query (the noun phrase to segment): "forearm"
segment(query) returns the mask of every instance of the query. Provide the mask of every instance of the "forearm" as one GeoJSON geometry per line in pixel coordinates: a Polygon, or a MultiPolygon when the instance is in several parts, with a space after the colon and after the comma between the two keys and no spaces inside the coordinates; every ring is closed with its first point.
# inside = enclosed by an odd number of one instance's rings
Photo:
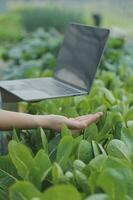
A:
{"type": "MultiPolygon", "coordinates": [[[[0,110],[0,130],[6,130],[4,131],[11,130],[14,128],[25,129],[39,128],[37,127],[41,126],[40,121],[41,116],[32,115],[23,113],[13,112],[2,110],[0,110]]],[[[43,127],[47,127],[47,116],[46,116],[46,120],[43,120],[43,123],[42,125],[43,127]]],[[[44,119],[45,116],[43,116],[43,119],[44,119]]]]}

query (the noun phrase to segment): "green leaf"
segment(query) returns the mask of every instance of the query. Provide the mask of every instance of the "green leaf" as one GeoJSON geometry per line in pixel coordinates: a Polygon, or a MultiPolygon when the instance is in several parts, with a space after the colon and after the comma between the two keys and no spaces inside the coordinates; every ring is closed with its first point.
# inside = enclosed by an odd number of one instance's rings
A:
{"type": "Polygon", "coordinates": [[[133,120],[130,120],[126,122],[128,128],[133,128],[133,120]]]}
{"type": "Polygon", "coordinates": [[[104,191],[105,192],[112,198],[110,199],[125,200],[126,195],[125,180],[123,176],[118,172],[114,169],[111,169],[107,168],[107,169],[103,171],[100,175],[98,179],[98,186],[100,186],[104,191]]]}
{"type": "Polygon", "coordinates": [[[77,151],[79,147],[79,145],[83,138],[83,135],[81,135],[79,136],[75,138],[74,137],[73,145],[72,156],[73,154],[76,158],[77,154],[77,151]]]}
{"type": "Polygon", "coordinates": [[[103,147],[99,142],[98,144],[97,144],[100,150],[103,155],[107,155],[107,154],[103,147]]]}
{"type": "Polygon", "coordinates": [[[106,195],[108,194],[96,194],[92,195],[85,199],[86,200],[110,200],[110,198],[106,195]]]}
{"type": "Polygon", "coordinates": [[[40,190],[41,188],[41,183],[42,183],[41,179],[40,172],[39,168],[35,167],[31,167],[29,173],[28,172],[28,176],[27,180],[33,184],[35,184],[33,185],[37,187],[36,188],[40,190]]]}
{"type": "Polygon", "coordinates": [[[123,159],[128,159],[126,160],[130,161],[130,155],[131,157],[129,149],[127,147],[124,142],[120,141],[121,140],[113,139],[115,140],[111,140],[108,145],[107,148],[107,152],[109,155],[123,159]]]}
{"type": "Polygon", "coordinates": [[[92,143],[93,153],[95,157],[101,154],[98,144],[94,141],[92,141],[92,143]]]}
{"type": "Polygon", "coordinates": [[[109,156],[102,155],[100,155],[96,157],[90,161],[89,165],[94,171],[94,169],[99,172],[101,172],[105,164],[108,157],[109,156]]]}
{"type": "Polygon", "coordinates": [[[42,195],[31,183],[24,181],[20,181],[22,182],[18,182],[11,187],[10,192],[10,200],[31,200],[35,199],[38,200],[42,200],[42,195]]]}
{"type": "Polygon", "coordinates": [[[81,200],[81,197],[79,193],[74,186],[70,185],[65,185],[61,184],[63,185],[57,185],[50,188],[45,192],[44,191],[43,199],[50,200],[69,200],[67,199],[72,200],[81,200]]]}
{"type": "Polygon", "coordinates": [[[0,169],[8,173],[14,177],[18,178],[17,171],[14,165],[9,156],[10,155],[5,155],[7,156],[0,156],[0,169]]]}
{"type": "Polygon", "coordinates": [[[39,174],[41,181],[42,182],[44,178],[44,176],[46,172],[51,166],[51,162],[48,156],[44,151],[45,150],[42,150],[38,151],[38,152],[35,157],[35,161],[36,165],[39,169],[39,174]]]}
{"type": "Polygon", "coordinates": [[[48,153],[48,141],[44,131],[41,127],[40,130],[42,142],[43,147],[46,153],[48,153]]]}
{"type": "Polygon", "coordinates": [[[51,169],[52,175],[52,180],[53,184],[56,184],[62,182],[64,178],[64,175],[62,170],[60,166],[56,163],[54,163],[52,167],[52,171],[51,169]]]}
{"type": "Polygon", "coordinates": [[[61,128],[61,137],[64,138],[62,137],[72,135],[72,133],[71,132],[65,124],[63,124],[61,128]]]}
{"type": "Polygon", "coordinates": [[[48,152],[48,141],[44,131],[42,128],[39,128],[36,133],[36,141],[38,148],[39,146],[38,150],[42,148],[44,149],[47,154],[48,152]]]}
{"type": "Polygon", "coordinates": [[[81,141],[78,148],[77,153],[77,157],[78,159],[83,161],[83,162],[87,164],[88,162],[89,164],[89,162],[93,157],[93,153],[91,143],[85,140],[81,140],[81,141]]]}
{"type": "Polygon", "coordinates": [[[66,180],[72,183],[74,182],[74,175],[71,171],[67,171],[65,174],[66,180]]]}
{"type": "Polygon", "coordinates": [[[15,177],[5,171],[1,169],[0,170],[0,200],[3,200],[8,199],[9,191],[10,186],[14,184],[17,180],[15,177]]]}
{"type": "Polygon", "coordinates": [[[115,102],[115,97],[114,97],[112,92],[105,88],[102,88],[103,94],[104,92],[105,98],[110,102],[108,103],[114,104],[115,102]]]}
{"type": "MultiPolygon", "coordinates": [[[[103,171],[107,169],[112,169],[114,170],[122,176],[124,181],[126,192],[127,190],[127,196],[128,194],[131,198],[133,195],[133,173],[131,164],[126,160],[122,160],[118,158],[112,157],[107,157],[106,161],[105,161],[103,166],[102,169],[103,171]]],[[[100,175],[102,172],[101,170],[100,175]]]]}
{"type": "Polygon", "coordinates": [[[111,112],[107,112],[107,115],[105,120],[104,125],[100,131],[99,135],[98,139],[99,137],[99,141],[100,141],[107,138],[108,137],[108,133],[111,131],[113,124],[112,125],[113,118],[113,114],[111,112]]]}
{"type": "Polygon", "coordinates": [[[122,130],[121,135],[121,139],[127,146],[130,150],[131,151],[133,151],[133,128],[127,128],[123,127],[122,130]]]}
{"type": "Polygon", "coordinates": [[[124,116],[125,121],[133,120],[133,106],[132,107],[131,106],[129,110],[124,116]]]}
{"type": "Polygon", "coordinates": [[[84,139],[88,140],[89,141],[96,140],[97,139],[98,129],[95,123],[92,124],[88,127],[85,129],[84,134],[84,139]]]}
{"type": "Polygon", "coordinates": [[[35,167],[35,162],[31,154],[31,153],[28,148],[24,145],[20,143],[16,143],[18,142],[12,140],[9,144],[8,146],[9,152],[9,154],[13,163],[15,166],[18,172],[18,173],[22,178],[27,179],[28,177],[29,172],[31,168],[35,167]]]}
{"type": "Polygon", "coordinates": [[[74,172],[74,176],[79,189],[87,193],[89,192],[88,180],[87,179],[86,175],[80,171],[76,170],[74,172]]]}
{"type": "Polygon", "coordinates": [[[9,189],[11,186],[12,185],[16,182],[18,177],[17,174],[16,170],[14,166],[9,157],[10,156],[0,156],[0,200],[4,200],[9,198],[9,189]]]}
{"type": "Polygon", "coordinates": [[[75,169],[81,171],[83,170],[83,167],[84,169],[86,165],[83,161],[79,160],[75,160],[73,163],[74,170],[75,169]]]}
{"type": "Polygon", "coordinates": [[[19,138],[18,138],[16,129],[13,129],[13,134],[12,139],[18,142],[19,142],[19,138]]]}
{"type": "Polygon", "coordinates": [[[56,158],[57,164],[58,162],[63,169],[69,160],[69,158],[72,152],[73,146],[73,140],[72,136],[64,136],[61,140],[57,148],[57,154],[56,158]]]}

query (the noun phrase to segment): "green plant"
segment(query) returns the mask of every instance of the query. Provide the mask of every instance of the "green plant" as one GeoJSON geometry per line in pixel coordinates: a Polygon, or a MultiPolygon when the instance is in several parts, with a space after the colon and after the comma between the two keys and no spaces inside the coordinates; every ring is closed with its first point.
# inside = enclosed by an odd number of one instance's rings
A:
{"type": "Polygon", "coordinates": [[[4,52],[2,56],[4,61],[10,61],[7,67],[2,71],[0,75],[1,79],[9,79],[35,77],[45,76],[49,76],[52,74],[53,68],[56,64],[56,59],[55,59],[62,41],[62,35],[57,31],[53,28],[48,32],[46,32],[42,29],[39,29],[22,40],[19,44],[12,48],[7,51],[4,52]]]}
{"type": "MultiPolygon", "coordinates": [[[[40,200],[55,199],[60,200],[65,199],[76,200],[131,200],[133,197],[133,86],[132,88],[133,73],[132,48],[125,44],[124,40],[120,38],[110,39],[107,50],[101,64],[91,91],[89,95],[85,96],[65,98],[43,101],[38,103],[26,104],[20,105],[26,112],[34,114],[40,114],[51,113],[64,115],[70,117],[101,111],[105,113],[101,119],[84,130],[80,135],[72,136],[71,131],[64,125],[62,126],[61,133],[49,130],[38,129],[36,130],[15,130],[9,134],[8,155],[0,156],[0,196],[1,200],[9,199],[14,200],[31,200],[35,199],[40,200]]],[[[40,48],[40,43],[37,43],[34,54],[36,61],[42,60],[42,55],[47,57],[47,61],[45,67],[52,72],[53,67],[51,63],[57,54],[57,49],[59,48],[62,38],[57,32],[53,31],[48,33],[43,31],[32,34],[31,39],[27,38],[19,45],[15,47],[20,53],[18,57],[13,53],[14,49],[9,50],[3,57],[9,61],[18,62],[18,66],[12,67],[12,69],[21,69],[21,61],[27,63],[32,60],[32,44],[36,44],[35,41],[41,38],[45,41],[47,51],[41,51],[44,53],[37,55],[40,48]],[[52,43],[56,44],[53,49],[49,48],[49,42],[48,38],[51,38],[51,34],[58,36],[58,41],[52,43]],[[28,44],[26,52],[26,57],[23,55],[24,41],[28,44]]],[[[22,72],[21,77],[25,76],[22,72]]],[[[33,74],[29,74],[31,77],[33,74]]]]}

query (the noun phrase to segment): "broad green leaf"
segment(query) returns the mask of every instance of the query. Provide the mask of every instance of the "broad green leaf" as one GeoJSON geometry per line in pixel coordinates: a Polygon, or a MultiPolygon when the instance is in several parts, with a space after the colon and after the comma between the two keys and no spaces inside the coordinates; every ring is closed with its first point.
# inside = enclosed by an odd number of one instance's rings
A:
{"type": "Polygon", "coordinates": [[[83,161],[83,162],[87,164],[88,162],[89,164],[89,162],[93,157],[93,153],[91,143],[85,140],[81,140],[81,141],[78,148],[77,153],[77,157],[78,159],[83,161]]]}
{"type": "Polygon", "coordinates": [[[89,192],[88,180],[87,179],[86,175],[80,171],[76,170],[74,172],[74,176],[79,189],[87,193],[89,192]]]}
{"type": "Polygon", "coordinates": [[[1,169],[0,170],[0,200],[3,200],[8,199],[9,194],[9,190],[10,186],[14,184],[17,180],[15,177],[5,171],[1,169]]]}
{"type": "Polygon", "coordinates": [[[42,142],[43,147],[46,153],[48,153],[48,143],[47,138],[43,129],[41,127],[40,130],[42,142]]]}
{"type": "Polygon", "coordinates": [[[47,154],[48,152],[48,143],[47,138],[43,129],[41,128],[39,128],[36,132],[36,137],[35,135],[36,139],[35,137],[38,148],[38,150],[43,148],[47,154]]]}
{"type": "Polygon", "coordinates": [[[66,180],[67,180],[72,183],[73,183],[74,179],[74,175],[71,171],[67,171],[65,174],[66,180]]]}
{"type": "Polygon", "coordinates": [[[125,188],[129,197],[133,197],[133,173],[131,164],[126,160],[122,160],[114,157],[108,157],[105,163],[104,164],[104,169],[107,170],[105,169],[110,169],[110,168],[114,170],[118,173],[121,175],[119,176],[123,176],[123,179],[125,184],[125,188]]]}
{"type": "Polygon", "coordinates": [[[10,192],[10,200],[34,200],[32,199],[38,200],[42,200],[43,198],[42,199],[42,194],[29,182],[23,181],[19,181],[21,182],[18,182],[11,187],[10,192]]]}
{"type": "Polygon", "coordinates": [[[106,195],[108,194],[99,194],[101,193],[92,195],[85,199],[86,200],[110,200],[110,198],[106,195]]]}
{"type": "Polygon", "coordinates": [[[127,194],[126,199],[127,200],[132,200],[132,198],[130,198],[127,194]]]}
{"type": "Polygon", "coordinates": [[[45,192],[44,191],[43,198],[45,200],[45,199],[48,200],[69,200],[67,199],[72,200],[81,200],[81,197],[79,193],[74,186],[70,185],[65,185],[61,184],[63,185],[57,185],[50,188],[45,192]]]}
{"type": "Polygon", "coordinates": [[[9,155],[5,155],[7,156],[0,156],[0,169],[8,173],[14,177],[18,178],[17,171],[12,161],[11,162],[11,157],[10,159],[9,155]]]}
{"type": "Polygon", "coordinates": [[[133,106],[129,108],[129,110],[124,116],[125,121],[133,120],[133,106]]]}
{"type": "Polygon", "coordinates": [[[9,152],[9,156],[10,154],[11,159],[17,170],[19,175],[24,179],[27,179],[28,177],[28,176],[30,169],[34,167],[35,166],[35,162],[31,154],[31,153],[28,148],[24,145],[20,143],[16,143],[18,142],[12,140],[9,144],[8,146],[9,152]]]}
{"type": "Polygon", "coordinates": [[[98,180],[98,186],[100,186],[104,191],[105,192],[112,198],[110,199],[125,200],[126,195],[125,180],[123,176],[118,172],[114,169],[106,168],[108,169],[106,169],[99,175],[98,180]]]}
{"type": "Polygon", "coordinates": [[[114,97],[112,92],[105,88],[102,88],[102,90],[104,94],[106,99],[112,104],[116,103],[115,102],[115,97],[114,97]]]}
{"type": "Polygon", "coordinates": [[[72,135],[72,133],[71,132],[65,124],[63,124],[61,128],[61,137],[64,138],[62,137],[72,135]]]}
{"type": "Polygon", "coordinates": [[[60,134],[56,134],[54,138],[52,138],[49,142],[49,157],[51,161],[55,162],[56,161],[56,157],[57,147],[60,141],[60,137],[61,139],[60,134]]]}
{"type": "Polygon", "coordinates": [[[56,163],[54,163],[51,170],[52,174],[52,180],[53,184],[56,184],[62,182],[64,178],[64,175],[62,170],[60,166],[56,163]]]}
{"type": "Polygon", "coordinates": [[[9,189],[11,186],[12,185],[17,181],[18,175],[17,177],[17,172],[14,166],[9,157],[10,156],[0,156],[0,200],[3,200],[8,199],[9,195],[9,189]]]}
{"type": "Polygon", "coordinates": [[[133,128],[124,128],[123,126],[121,134],[121,139],[127,146],[132,152],[133,150],[133,128]]]}
{"type": "Polygon", "coordinates": [[[88,184],[91,191],[91,193],[95,193],[95,192],[97,189],[97,180],[99,176],[103,170],[107,159],[108,157],[104,155],[100,155],[96,156],[93,160],[91,160],[89,164],[86,168],[88,169],[89,176],[88,180],[88,184]]]}
{"type": "Polygon", "coordinates": [[[19,142],[19,138],[18,138],[16,129],[13,129],[13,134],[12,139],[18,142],[19,142]]]}
{"type": "Polygon", "coordinates": [[[98,144],[97,144],[100,150],[103,155],[107,155],[107,154],[103,147],[99,142],[98,144]]]}
{"type": "Polygon", "coordinates": [[[34,161],[35,159],[36,167],[32,167],[29,172],[29,175],[28,176],[30,181],[39,189],[41,188],[41,184],[44,180],[48,174],[51,168],[49,167],[51,167],[51,163],[48,156],[44,151],[45,150],[40,150],[36,155],[34,161]]]}
{"type": "Polygon", "coordinates": [[[87,139],[89,141],[96,140],[97,139],[98,129],[95,123],[91,124],[88,128],[85,129],[84,134],[84,139],[87,139]]]}
{"type": "Polygon", "coordinates": [[[127,159],[129,162],[131,158],[129,157],[131,156],[130,152],[128,148],[125,144],[125,143],[119,140],[115,139],[113,140],[111,140],[108,145],[107,148],[107,152],[109,155],[123,159],[127,159]]]}
{"type": "Polygon", "coordinates": [[[91,172],[88,179],[88,185],[92,195],[93,194],[95,193],[95,192],[98,188],[97,184],[97,180],[99,176],[99,172],[95,171],[91,171],[91,172]]]}
{"type": "Polygon", "coordinates": [[[82,115],[88,114],[89,110],[90,112],[90,107],[89,103],[85,97],[84,99],[80,100],[81,101],[77,104],[76,108],[79,114],[82,115]]]}
{"type": "Polygon", "coordinates": [[[130,120],[126,122],[128,128],[133,128],[133,120],[130,120]]]}
{"type": "Polygon", "coordinates": [[[100,155],[96,157],[90,161],[89,166],[93,169],[94,169],[99,172],[101,172],[105,164],[108,157],[109,156],[104,155],[100,155]]]}
{"type": "Polygon", "coordinates": [[[63,111],[67,117],[78,117],[78,114],[76,110],[76,107],[68,106],[63,110],[63,111]]]}
{"type": "Polygon", "coordinates": [[[83,167],[84,169],[86,165],[83,161],[79,160],[75,160],[73,163],[74,170],[75,169],[81,171],[83,170],[83,167]]]}
{"type": "Polygon", "coordinates": [[[98,145],[95,141],[92,141],[92,145],[93,153],[95,157],[101,154],[100,149],[98,145]]]}
{"type": "Polygon", "coordinates": [[[79,136],[75,138],[74,137],[73,145],[72,156],[73,154],[76,158],[77,154],[77,151],[79,147],[79,145],[83,138],[83,135],[81,135],[79,136]]]}
{"type": "Polygon", "coordinates": [[[121,133],[123,125],[121,122],[117,122],[119,123],[116,123],[115,128],[115,137],[114,135],[115,138],[113,139],[120,139],[121,137],[121,133]]]}
{"type": "Polygon", "coordinates": [[[40,190],[41,189],[41,185],[42,181],[41,178],[42,178],[40,174],[40,171],[38,167],[31,167],[29,173],[28,172],[28,176],[27,180],[33,184],[35,184],[33,185],[37,187],[36,188],[40,190]]]}
{"type": "Polygon", "coordinates": [[[69,160],[70,156],[72,152],[73,146],[73,140],[72,136],[64,136],[61,140],[57,148],[57,154],[56,158],[57,164],[58,162],[60,166],[64,168],[67,163],[69,160]]]}
{"type": "Polygon", "coordinates": [[[107,115],[105,120],[104,125],[100,131],[99,135],[98,139],[99,137],[99,141],[107,138],[108,137],[108,133],[111,131],[113,124],[112,125],[113,118],[113,114],[111,112],[107,112],[107,115]]]}
{"type": "Polygon", "coordinates": [[[35,159],[36,166],[39,168],[40,173],[39,171],[40,178],[41,176],[41,181],[43,181],[43,174],[45,174],[45,173],[51,166],[51,162],[48,156],[44,151],[45,150],[41,150],[36,154],[35,159]]]}

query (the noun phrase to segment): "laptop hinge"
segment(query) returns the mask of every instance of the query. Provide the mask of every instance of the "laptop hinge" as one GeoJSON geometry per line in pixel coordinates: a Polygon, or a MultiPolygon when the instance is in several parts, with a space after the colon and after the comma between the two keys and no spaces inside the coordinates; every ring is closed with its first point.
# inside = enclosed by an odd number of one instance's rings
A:
{"type": "Polygon", "coordinates": [[[52,76],[54,79],[62,83],[70,86],[75,88],[76,89],[87,92],[87,87],[86,89],[78,86],[76,86],[73,84],[67,82],[58,78],[54,76],[52,76]]]}

